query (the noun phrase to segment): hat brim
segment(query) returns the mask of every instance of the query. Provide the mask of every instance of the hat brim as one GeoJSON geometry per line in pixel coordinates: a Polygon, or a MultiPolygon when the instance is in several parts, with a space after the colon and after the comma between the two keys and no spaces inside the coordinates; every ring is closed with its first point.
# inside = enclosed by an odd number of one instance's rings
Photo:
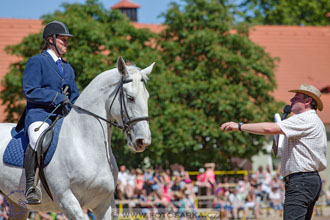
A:
{"type": "Polygon", "coordinates": [[[59,34],[57,35],[61,36],[74,37],[73,35],[69,34],[59,34]]]}
{"type": "Polygon", "coordinates": [[[319,97],[313,93],[305,90],[301,90],[297,89],[295,90],[290,90],[289,92],[297,93],[301,93],[309,96],[314,99],[317,103],[317,107],[319,111],[322,111],[323,109],[323,103],[319,97]]]}

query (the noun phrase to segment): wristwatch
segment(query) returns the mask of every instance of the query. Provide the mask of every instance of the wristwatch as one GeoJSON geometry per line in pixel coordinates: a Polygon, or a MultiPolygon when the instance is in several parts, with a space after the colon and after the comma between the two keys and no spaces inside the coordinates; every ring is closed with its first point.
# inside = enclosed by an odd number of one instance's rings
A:
{"type": "Polygon", "coordinates": [[[242,132],[241,127],[244,123],[243,122],[239,122],[238,125],[238,129],[240,132],[241,130],[242,132]]]}

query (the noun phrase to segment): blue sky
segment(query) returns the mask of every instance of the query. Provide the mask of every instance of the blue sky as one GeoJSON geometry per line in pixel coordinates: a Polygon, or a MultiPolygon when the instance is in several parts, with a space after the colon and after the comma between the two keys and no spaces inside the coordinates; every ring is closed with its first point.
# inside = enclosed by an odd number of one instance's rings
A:
{"type": "MultiPolygon", "coordinates": [[[[39,19],[43,15],[47,14],[52,13],[56,10],[62,10],[61,5],[63,2],[74,3],[84,3],[86,0],[1,0],[0,13],[0,18],[12,18],[35,19],[39,19]]],[[[183,3],[179,0],[130,0],[142,6],[138,10],[138,19],[140,23],[147,23],[158,24],[162,23],[165,19],[157,17],[162,13],[167,10],[170,2],[183,3]]],[[[108,9],[113,5],[121,0],[98,0],[108,9]]]]}

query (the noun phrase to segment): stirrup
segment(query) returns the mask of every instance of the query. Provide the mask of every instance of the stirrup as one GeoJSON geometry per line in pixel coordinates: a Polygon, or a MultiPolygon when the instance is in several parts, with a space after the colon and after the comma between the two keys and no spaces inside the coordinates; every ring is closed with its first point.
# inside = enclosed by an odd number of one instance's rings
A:
{"type": "Polygon", "coordinates": [[[38,186],[36,187],[31,186],[27,191],[25,197],[26,195],[26,199],[25,203],[31,205],[37,205],[41,203],[41,191],[39,187],[38,186]]]}

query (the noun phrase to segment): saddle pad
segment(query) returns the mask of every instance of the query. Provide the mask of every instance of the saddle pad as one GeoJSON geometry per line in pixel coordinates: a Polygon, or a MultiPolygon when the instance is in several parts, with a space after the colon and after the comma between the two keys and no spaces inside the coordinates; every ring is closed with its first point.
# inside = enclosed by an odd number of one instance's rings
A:
{"type": "MultiPolygon", "coordinates": [[[[13,128],[12,133],[13,137],[11,141],[9,143],[5,150],[3,160],[5,164],[23,168],[24,166],[24,155],[29,141],[27,136],[25,135],[25,131],[23,130],[15,134],[14,134],[13,130],[15,130],[15,128],[13,128]]],[[[48,165],[52,158],[56,149],[58,141],[60,131],[63,121],[64,118],[61,118],[56,124],[53,129],[54,131],[54,135],[51,143],[45,157],[44,164],[44,168],[48,165]]]]}

